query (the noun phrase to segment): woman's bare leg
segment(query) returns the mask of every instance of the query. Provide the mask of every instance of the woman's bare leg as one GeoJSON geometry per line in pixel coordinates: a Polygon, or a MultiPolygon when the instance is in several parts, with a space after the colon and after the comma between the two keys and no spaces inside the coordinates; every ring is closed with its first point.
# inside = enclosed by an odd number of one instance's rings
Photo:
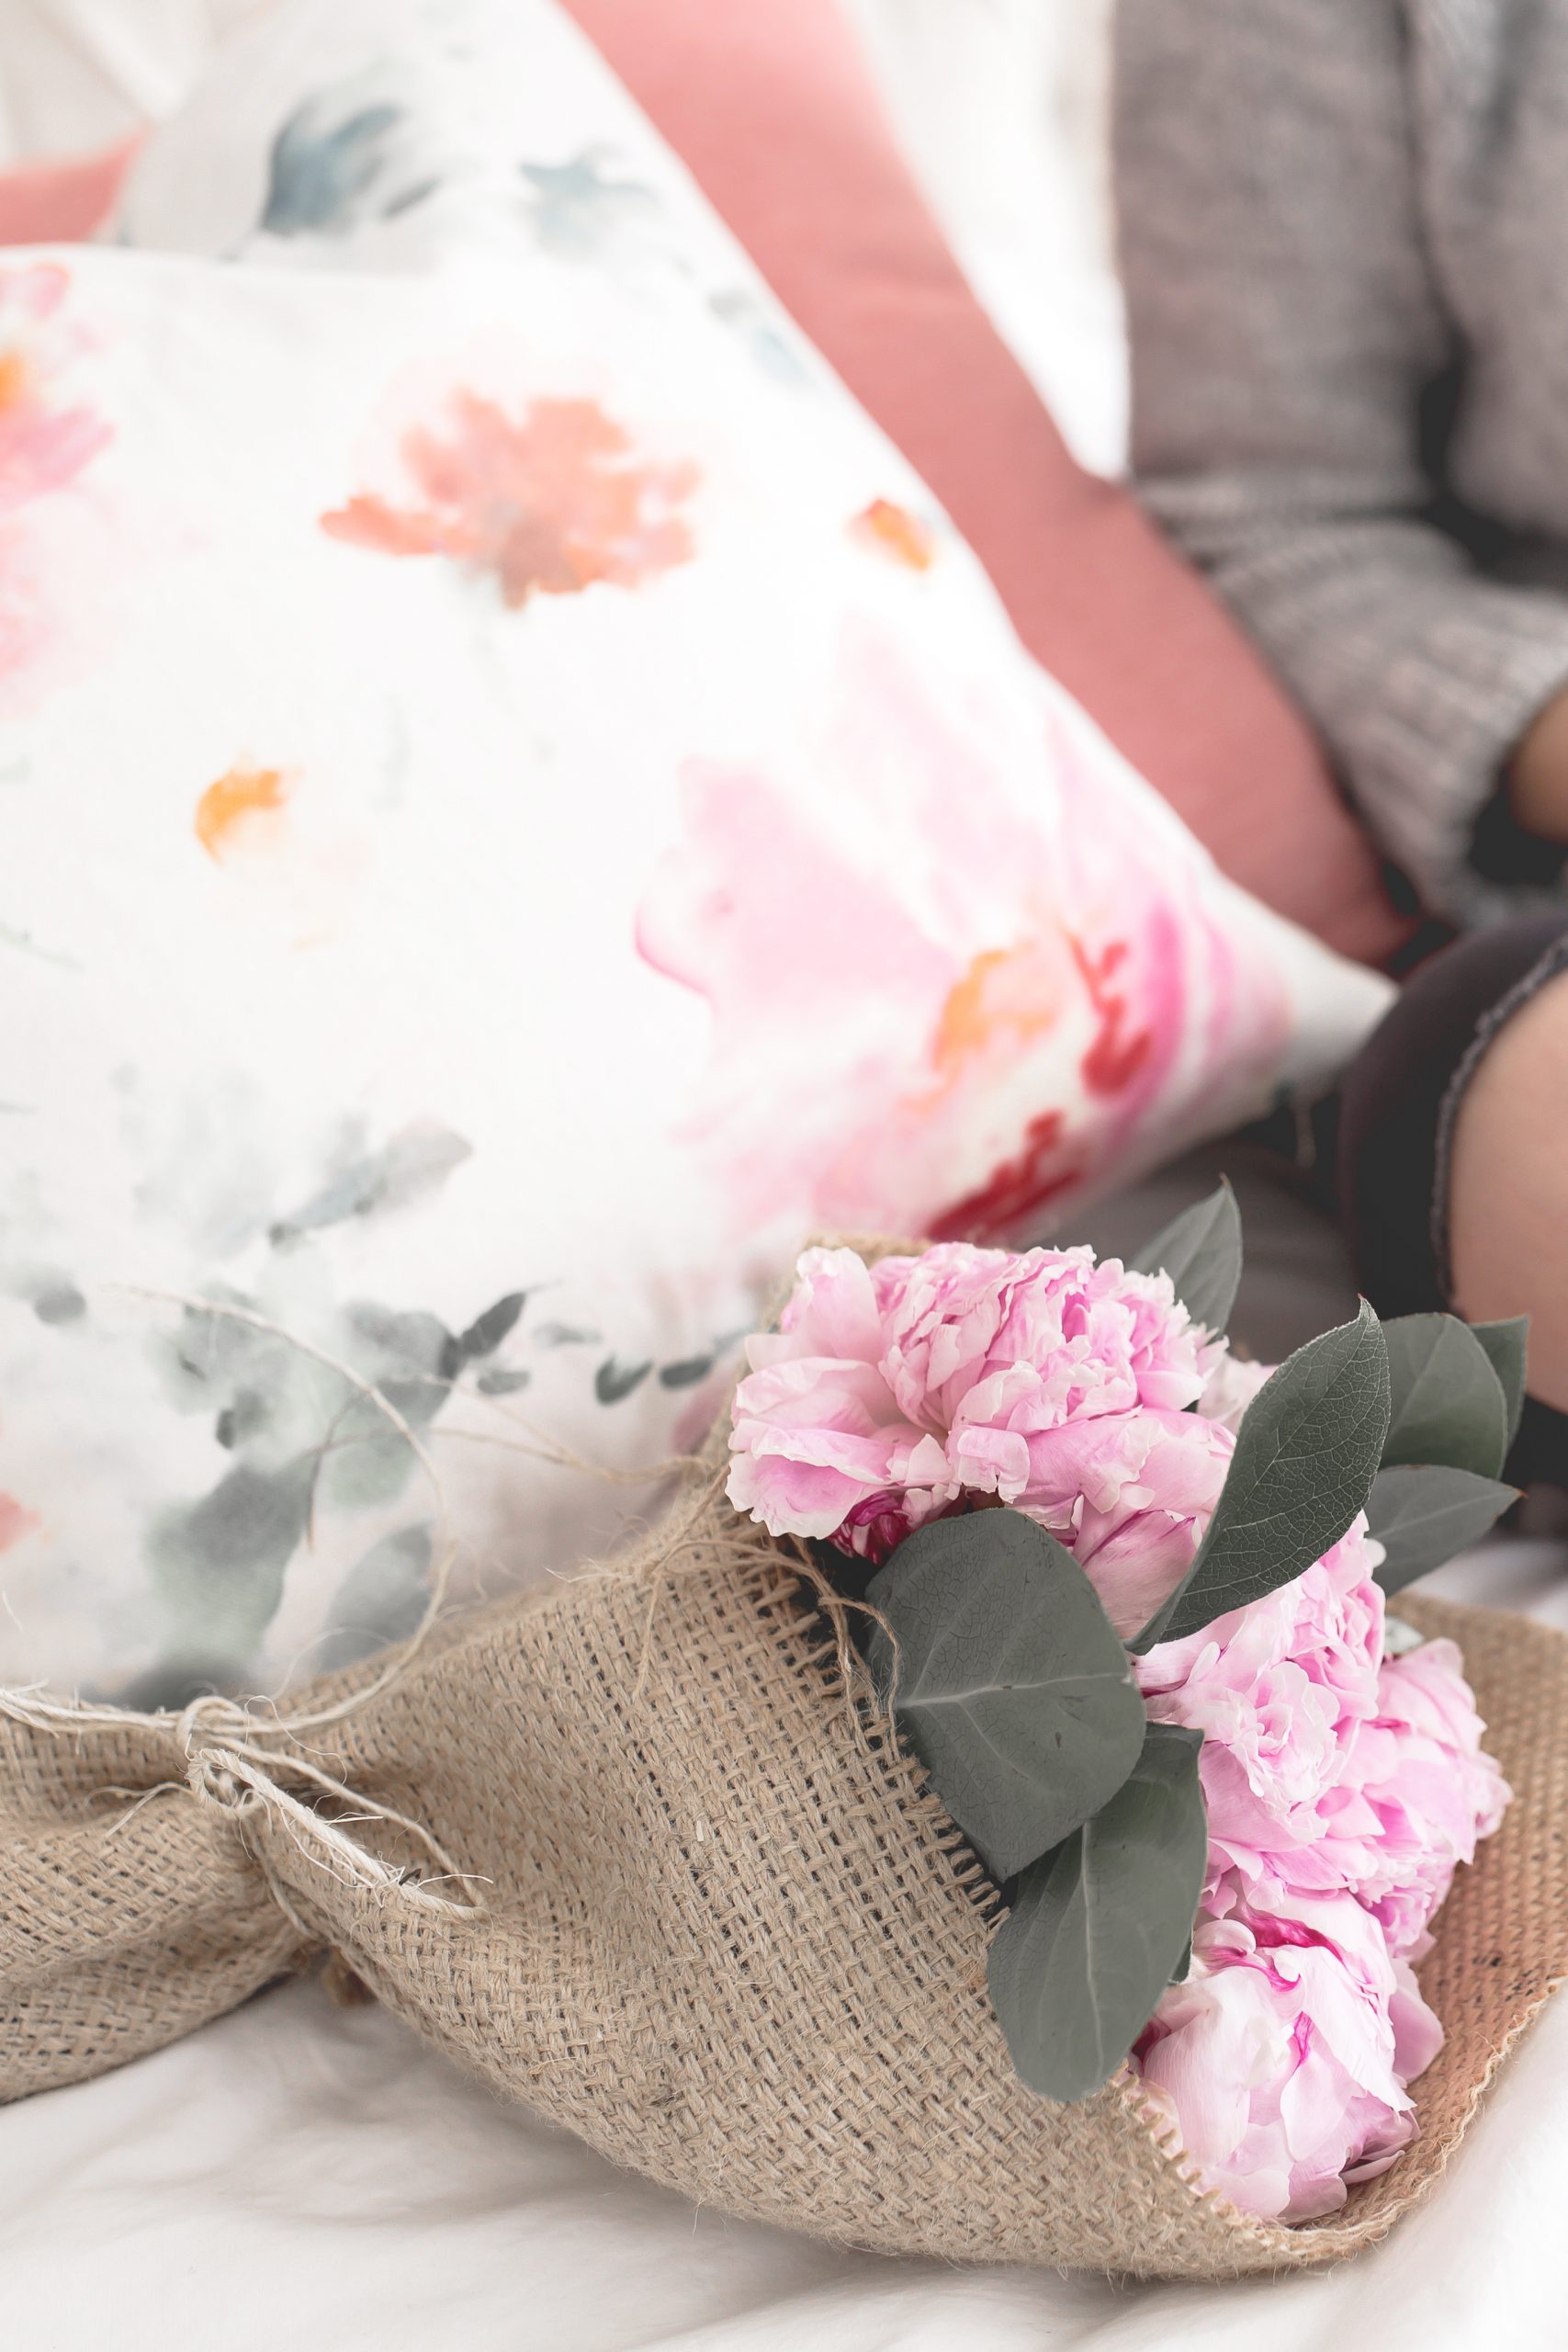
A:
{"type": "Polygon", "coordinates": [[[1568,1411],[1568,973],[1551,980],[1505,1024],[1481,1061],[1462,1100],[1454,1126],[1449,1201],[1449,1243],[1455,1308],[1472,1321],[1530,1316],[1529,1388],[1542,1403],[1568,1411]]]}

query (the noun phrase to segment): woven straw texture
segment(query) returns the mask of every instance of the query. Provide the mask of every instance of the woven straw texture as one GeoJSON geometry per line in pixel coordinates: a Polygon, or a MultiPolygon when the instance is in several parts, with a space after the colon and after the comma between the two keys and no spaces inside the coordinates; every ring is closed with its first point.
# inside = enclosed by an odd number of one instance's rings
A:
{"type": "MultiPolygon", "coordinates": [[[[987,1891],[917,1772],[847,1690],[837,1645],[796,1566],[735,1520],[711,1487],[679,1544],[657,1532],[629,1563],[446,1629],[399,1680],[311,1747],[355,1790],[421,1819],[486,1887],[482,1908],[440,1910],[408,1886],[351,1883],[299,1821],[263,1807],[237,1818],[192,1794],[172,1719],[86,1736],[0,1722],[0,2093],[14,2097],[90,2075],[172,2040],[325,1947],[453,2057],[618,2160],[713,2206],[871,2248],[1201,2279],[1327,2262],[1380,2237],[1446,2165],[1502,2052],[1543,2002],[1568,1956],[1568,1639],[1522,1620],[1416,1601],[1405,1614],[1460,1640],[1517,1803],[1447,1905],[1423,1984],[1448,2030],[1447,2048],[1419,2086],[1421,2141],[1326,2226],[1260,2226],[1200,2193],[1124,2079],[1070,2109],[1035,2099],[1016,2081],[987,1996],[987,1891]]],[[[352,1831],[396,1863],[402,1833],[376,1821],[352,1831]]]]}

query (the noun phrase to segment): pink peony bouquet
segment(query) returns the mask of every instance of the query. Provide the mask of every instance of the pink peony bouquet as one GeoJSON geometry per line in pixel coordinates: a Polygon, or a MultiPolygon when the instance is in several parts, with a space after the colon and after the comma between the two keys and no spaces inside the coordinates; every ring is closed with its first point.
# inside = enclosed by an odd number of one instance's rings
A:
{"type": "Polygon", "coordinates": [[[849,1249],[809,1250],[775,1331],[755,1337],[733,1407],[729,1498],[777,1536],[800,1538],[868,1613],[867,1655],[904,1732],[1009,1904],[991,1947],[991,1993],[1021,2076],[1045,2096],[1082,2097],[1123,2064],[1138,2071],[1211,2185],[1248,2213],[1292,2222],[1324,2214],[1398,2157],[1417,2129],[1410,2088],[1443,2042],[1415,1974],[1456,1869],[1496,1826],[1509,1798],[1451,1642],[1416,1642],[1387,1614],[1387,1595],[1481,1532],[1512,1495],[1498,1478],[1523,1390],[1522,1332],[1511,1325],[1476,1332],[1439,1316],[1380,1326],[1369,1309],[1270,1373],[1233,1354],[1223,1337],[1239,1272],[1239,1227],[1227,1193],[1171,1227],[1134,1269],[1080,1248],[1006,1252],[953,1243],[867,1266],[849,1249]]]}

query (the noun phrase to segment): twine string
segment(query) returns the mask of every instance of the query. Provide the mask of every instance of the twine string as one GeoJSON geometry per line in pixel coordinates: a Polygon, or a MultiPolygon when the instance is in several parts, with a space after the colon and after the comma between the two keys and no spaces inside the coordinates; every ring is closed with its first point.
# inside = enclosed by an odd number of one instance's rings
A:
{"type": "MultiPolygon", "coordinates": [[[[102,1702],[51,1698],[41,1687],[0,1691],[0,1714],[34,1730],[59,1735],[134,1731],[170,1743],[183,1761],[184,1781],[165,1781],[140,1792],[108,1829],[121,1828],[140,1806],[167,1791],[184,1789],[197,1804],[222,1817],[238,1833],[287,1917],[311,1940],[261,1845],[245,1831],[264,1818],[286,1832],[301,1855],[344,1883],[449,1917],[475,1917],[485,1909],[480,1881],[463,1870],[423,1823],[389,1804],[375,1801],[310,1758],[304,1736],[344,1724],[409,1676],[446,1606],[457,1550],[444,1481],[419,1430],[376,1385],[319,1346],[250,1307],[222,1299],[120,1283],[124,1295],[229,1320],[283,1340],[333,1373],[397,1431],[428,1481],[435,1504],[430,1589],[421,1618],[367,1685],[331,1703],[284,1713],[270,1700],[200,1695],[181,1712],[145,1713],[102,1702]],[[436,1866],[434,1873],[392,1867],[347,1832],[347,1821],[379,1823],[401,1832],[436,1866]],[[313,1792],[334,1809],[326,1813],[296,1794],[288,1782],[313,1792]],[[457,1896],[436,1892],[436,1876],[461,1890],[457,1896]]],[[[649,1577],[649,1599],[637,1692],[646,1685],[655,1613],[664,1580],[681,1562],[716,1548],[705,1522],[728,1473],[709,1457],[681,1456],[658,1465],[660,1473],[676,1472],[694,1487],[686,1510],[671,1512],[649,1577]]],[[[811,1587],[831,1626],[852,1716],[859,1718],[853,1693],[858,1679],[844,1604],[798,1546],[801,1580],[811,1587]]],[[[621,1483],[627,1474],[604,1470],[562,1448],[528,1448],[541,1458],[621,1483]]],[[[718,1543],[744,1565],[761,1538],[739,1520],[718,1543]]],[[[600,1563],[585,1576],[614,1574],[614,1563],[600,1563]]]]}
{"type": "MultiPolygon", "coordinates": [[[[173,1743],[184,1763],[184,1782],[166,1781],[141,1792],[130,1812],[164,1790],[183,1786],[198,1805],[224,1818],[239,1834],[290,1921],[310,1937],[258,1843],[245,1836],[246,1825],[264,1815],[287,1832],[299,1851],[346,1885],[388,1895],[447,1917],[474,1917],[485,1908],[479,1881],[461,1868],[423,1823],[390,1805],[371,1799],[310,1758],[303,1737],[345,1723],[407,1677],[446,1607],[457,1550],[444,1481],[419,1431],[380,1388],[328,1351],[256,1311],[233,1302],[122,1283],[124,1295],[225,1319],[282,1340],[328,1370],[391,1426],[407,1446],[431,1487],[436,1512],[429,1591],[419,1621],[367,1685],[328,1705],[281,1713],[272,1701],[243,1702],[216,1693],[197,1697],[180,1713],[148,1713],[96,1702],[52,1699],[40,1687],[0,1691],[0,1714],[36,1731],[62,1735],[134,1731],[173,1743]],[[436,1892],[430,1874],[390,1866],[346,1831],[344,1815],[358,1822],[376,1821],[403,1832],[436,1867],[434,1874],[462,1890],[458,1897],[436,1892]],[[338,1817],[303,1801],[286,1783],[304,1784],[338,1809],[338,1817]]],[[[565,1450],[537,1449],[540,1457],[577,1470],[593,1467],[565,1450]]]]}
{"type": "MultiPolygon", "coordinates": [[[[38,1690],[0,1691],[0,1713],[35,1731],[57,1734],[133,1730],[152,1733],[174,1744],[186,1762],[184,1782],[166,1781],[140,1794],[137,1804],[182,1784],[197,1804],[224,1818],[243,1836],[247,1820],[265,1814],[287,1830],[300,1851],[346,1885],[383,1894],[391,1891],[417,1907],[454,1916],[474,1917],[485,1907],[478,1879],[462,1870],[430,1830],[412,1815],[363,1793],[300,1755],[281,1755],[267,1743],[291,1728],[285,1720],[265,1725],[242,1704],[220,1696],[198,1697],[179,1714],[144,1713],[94,1702],[53,1700],[38,1690]],[[348,1834],[342,1822],[299,1799],[284,1780],[305,1781],[360,1821],[378,1821],[406,1833],[446,1880],[462,1889],[461,1899],[436,1893],[423,1876],[389,1865],[348,1834]]],[[[247,1838],[246,1849],[263,1868],[275,1896],[301,1933],[308,1934],[263,1856],[247,1838]]]]}

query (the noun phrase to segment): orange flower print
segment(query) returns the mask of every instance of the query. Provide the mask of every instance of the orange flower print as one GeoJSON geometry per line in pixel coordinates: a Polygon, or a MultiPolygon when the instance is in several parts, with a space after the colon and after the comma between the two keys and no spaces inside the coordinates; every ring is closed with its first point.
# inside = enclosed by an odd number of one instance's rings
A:
{"type": "Polygon", "coordinates": [[[852,521],[851,533],[860,543],[888,559],[922,573],[931,568],[937,551],[936,536],[928,522],[889,500],[878,498],[852,521]]]}
{"type": "Polygon", "coordinates": [[[193,825],[199,844],[215,862],[222,863],[226,854],[256,822],[281,812],[292,788],[293,780],[279,770],[238,766],[228,771],[200,795],[193,825]]]}
{"type": "Polygon", "coordinates": [[[514,418],[489,399],[461,389],[453,394],[442,424],[414,426],[402,438],[400,453],[415,498],[404,506],[367,492],[321,517],[321,527],[335,539],[392,556],[437,555],[494,579],[508,607],[519,608],[536,593],[570,595],[598,582],[630,587],[689,560],[694,550],[690,528],[678,509],[700,480],[695,465],[638,462],[628,435],[589,399],[538,399],[514,418]]]}

